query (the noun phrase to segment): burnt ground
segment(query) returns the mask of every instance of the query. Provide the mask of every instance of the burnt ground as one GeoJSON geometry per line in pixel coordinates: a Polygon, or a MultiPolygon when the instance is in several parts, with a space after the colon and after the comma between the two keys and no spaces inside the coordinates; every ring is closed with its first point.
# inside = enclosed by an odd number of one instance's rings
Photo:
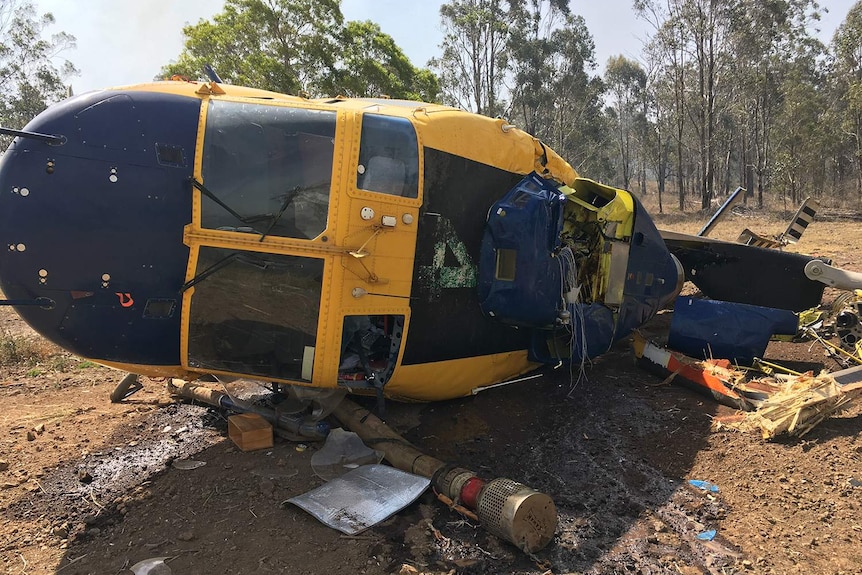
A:
{"type": "MultiPolygon", "coordinates": [[[[551,495],[557,506],[560,524],[551,545],[531,557],[439,504],[430,492],[390,519],[354,537],[345,537],[284,501],[323,483],[311,471],[310,458],[318,447],[277,440],[272,450],[241,452],[226,438],[225,413],[172,401],[161,381],[147,380],[144,390],[118,405],[107,398],[123,375],[50,350],[26,359],[25,345],[26,327],[10,311],[0,317],[5,352],[12,341],[22,359],[0,370],[0,512],[0,573],[120,574],[142,559],[165,556],[174,575],[221,573],[379,574],[392,573],[502,574],[589,573],[853,574],[862,572],[862,408],[859,404],[818,426],[804,438],[765,442],[759,436],[709,429],[712,417],[733,412],[692,391],[669,384],[637,367],[625,342],[595,362],[579,385],[565,369],[544,371],[542,377],[459,400],[434,404],[388,404],[388,423],[428,453],[479,472],[485,478],[508,477],[551,495]],[[718,485],[721,492],[711,495],[688,486],[687,479],[705,479],[718,485]],[[175,464],[188,458],[206,463],[195,469],[180,469],[175,464]],[[713,542],[699,541],[696,535],[712,528],[718,532],[713,542]]],[[[817,345],[772,342],[766,358],[798,367],[835,369],[817,345]]],[[[659,332],[666,317],[651,326],[659,332]]],[[[853,255],[840,265],[860,261],[853,255]]]]}

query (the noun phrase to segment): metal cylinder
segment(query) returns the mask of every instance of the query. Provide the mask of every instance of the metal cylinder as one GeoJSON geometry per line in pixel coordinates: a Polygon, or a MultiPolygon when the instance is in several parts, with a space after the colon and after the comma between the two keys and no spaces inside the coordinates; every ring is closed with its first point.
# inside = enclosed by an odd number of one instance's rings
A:
{"type": "Polygon", "coordinates": [[[492,533],[512,543],[527,553],[533,553],[542,549],[553,539],[557,524],[557,513],[551,497],[509,479],[499,478],[488,482],[479,494],[477,514],[483,526],[492,533]]]}
{"type": "Polygon", "coordinates": [[[476,476],[474,472],[460,467],[456,467],[451,469],[441,477],[436,476],[433,478],[434,485],[437,490],[453,500],[459,500],[461,491],[465,483],[470,479],[476,476]]]}
{"type": "Polygon", "coordinates": [[[217,407],[221,407],[239,413],[256,413],[265,419],[277,429],[282,429],[305,440],[321,440],[326,438],[329,432],[329,424],[323,421],[308,420],[301,415],[279,414],[275,410],[233,397],[219,391],[192,383],[174,379],[169,384],[169,392],[189,400],[199,401],[217,407]]]}
{"type": "MultiPolygon", "coordinates": [[[[476,499],[476,510],[481,524],[494,534],[529,553],[534,553],[545,547],[553,538],[557,523],[557,513],[551,497],[508,479],[496,479],[483,485],[476,499]]],[[[472,508],[472,490],[484,482],[468,469],[447,466],[444,462],[424,454],[392,430],[370,412],[345,398],[333,412],[342,424],[357,434],[369,447],[383,451],[387,460],[396,468],[433,479],[436,489],[453,500],[462,500],[467,508],[472,508]],[[470,497],[465,496],[467,491],[471,492],[470,497]]]]}

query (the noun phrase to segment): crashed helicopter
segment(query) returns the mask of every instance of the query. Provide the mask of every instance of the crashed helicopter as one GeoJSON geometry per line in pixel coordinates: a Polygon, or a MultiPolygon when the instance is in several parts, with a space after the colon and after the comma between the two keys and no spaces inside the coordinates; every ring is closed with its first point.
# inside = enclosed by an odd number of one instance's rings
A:
{"type": "Polygon", "coordinates": [[[52,342],[84,358],[136,374],[194,379],[204,374],[255,379],[285,387],[342,388],[409,400],[443,400],[515,378],[545,363],[583,360],[603,353],[676,297],[684,275],[644,208],[632,194],[585,179],[545,144],[501,119],[492,119],[441,105],[384,99],[307,99],[225,84],[167,81],[116,88],[79,95],[52,106],[19,131],[0,164],[0,287],[29,325],[52,342]]]}
{"type": "MultiPolygon", "coordinates": [[[[577,363],[602,354],[676,298],[686,278],[717,299],[754,303],[770,288],[730,285],[727,278],[771,262],[770,285],[792,278],[808,289],[803,300],[792,298],[775,307],[794,309],[821,295],[825,283],[855,280],[821,260],[697,236],[660,232],[634,195],[581,177],[565,160],[537,139],[507,123],[442,105],[385,99],[306,99],[213,82],[172,81],[126,86],[79,95],[52,106],[20,130],[0,129],[15,138],[0,162],[0,288],[25,321],[46,338],[81,357],[137,375],[184,379],[180,395],[238,411],[256,411],[233,397],[188,382],[204,376],[258,380],[301,402],[335,392],[334,416],[402,470],[429,478],[440,495],[464,504],[493,533],[532,554],[553,540],[558,518],[551,497],[503,477],[486,482],[473,472],[424,455],[366,411],[336,393],[349,391],[406,400],[429,401],[461,397],[517,378],[544,364],[577,363]]],[[[321,420],[329,411],[317,405],[309,414],[272,410],[265,418],[292,435],[321,439],[329,430],[321,420]]]]}

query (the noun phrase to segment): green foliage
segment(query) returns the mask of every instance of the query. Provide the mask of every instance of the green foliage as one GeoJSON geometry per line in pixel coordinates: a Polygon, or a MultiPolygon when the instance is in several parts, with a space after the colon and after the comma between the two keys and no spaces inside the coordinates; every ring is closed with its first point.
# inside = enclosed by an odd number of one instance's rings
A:
{"type": "Polygon", "coordinates": [[[77,72],[71,63],[60,58],[62,52],[75,46],[75,37],[64,33],[54,34],[49,40],[43,37],[45,30],[55,22],[51,14],[37,15],[34,5],[30,0],[0,0],[0,125],[13,128],[20,128],[50,104],[65,96],[64,79],[77,72]]]}
{"type": "Polygon", "coordinates": [[[609,58],[605,73],[605,84],[613,100],[609,110],[611,123],[615,126],[615,139],[617,155],[617,173],[616,184],[627,190],[635,170],[634,154],[638,129],[646,114],[645,105],[646,73],[638,63],[620,55],[609,58]]]}
{"type": "Polygon", "coordinates": [[[0,366],[7,367],[28,367],[27,377],[36,377],[48,372],[67,372],[73,369],[81,370],[96,367],[98,365],[88,360],[81,360],[40,338],[29,337],[12,334],[5,330],[0,330],[0,366]]]}
{"type": "Polygon", "coordinates": [[[857,80],[862,80],[862,2],[856,2],[849,11],[845,19],[836,31],[833,38],[834,53],[838,72],[849,76],[857,80]]]}
{"type": "Polygon", "coordinates": [[[439,89],[436,77],[427,70],[417,70],[390,36],[382,32],[377,24],[369,21],[363,22],[348,22],[342,31],[339,44],[340,52],[335,73],[331,79],[330,93],[350,97],[374,95],[402,99],[426,101],[437,100],[439,89]]]}
{"type": "Polygon", "coordinates": [[[77,362],[69,353],[59,352],[49,356],[43,363],[50,371],[59,372],[66,372],[77,362]]]}
{"type": "Polygon", "coordinates": [[[547,46],[551,48],[548,54],[546,71],[542,78],[535,78],[528,90],[516,91],[515,105],[526,99],[533,107],[533,132],[550,145],[572,164],[575,169],[597,179],[608,180],[613,176],[609,132],[605,117],[602,113],[602,100],[605,89],[604,83],[595,73],[596,67],[594,42],[582,17],[567,13],[559,27],[554,28],[548,36],[547,46]]]}
{"type": "MultiPolygon", "coordinates": [[[[844,138],[844,157],[847,163],[854,165],[856,174],[856,196],[862,201],[862,2],[857,2],[850,10],[846,18],[834,35],[832,45],[835,61],[833,72],[833,78],[837,88],[837,97],[835,101],[837,119],[844,138]]],[[[836,163],[841,164],[841,157],[836,163]]]]}
{"type": "MultiPolygon", "coordinates": [[[[818,0],[633,0],[634,10],[655,29],[643,53],[635,60],[615,56],[608,62],[604,78],[597,76],[592,35],[567,0],[451,0],[441,6],[440,22],[444,35],[439,54],[426,69],[415,68],[397,44],[373,22],[344,22],[340,0],[227,0],[221,14],[183,28],[186,46],[175,62],[163,68],[160,78],[176,74],[202,80],[203,64],[211,64],[227,82],[306,96],[367,96],[443,102],[490,116],[503,116],[543,140],[587,176],[646,190],[646,178],[656,181],[660,192],[672,181],[682,208],[692,195],[699,207],[708,207],[713,197],[743,184],[762,201],[765,193],[795,201],[807,195],[853,198],[862,203],[862,1],[852,6],[827,49],[811,33],[820,11],[818,0]]],[[[54,21],[50,14],[38,16],[32,0],[0,0],[0,125],[19,127],[65,93],[63,79],[76,70],[58,55],[75,46],[73,37],[63,33],[42,37],[54,21]]],[[[16,355],[15,343],[0,343],[0,356],[16,355]]]]}
{"type": "Polygon", "coordinates": [[[415,69],[395,42],[372,22],[348,22],[345,26],[339,0],[227,0],[224,10],[210,21],[204,20],[184,28],[185,47],[176,62],[162,68],[162,78],[178,75],[201,80],[204,66],[210,63],[226,83],[260,88],[290,94],[314,97],[327,95],[378,96],[436,99],[437,89],[435,78],[426,71],[415,69]]]}
{"type": "Polygon", "coordinates": [[[227,83],[251,86],[292,94],[316,92],[323,75],[321,72],[332,65],[333,44],[331,40],[343,19],[338,2],[334,0],[323,0],[312,2],[305,0],[227,0],[223,12],[215,16],[212,21],[202,20],[183,29],[185,48],[176,62],[163,68],[163,76],[180,75],[195,79],[203,74],[204,65],[211,64],[227,83]]]}
{"type": "Polygon", "coordinates": [[[824,91],[817,88],[823,82],[818,76],[814,61],[801,58],[795,61],[785,74],[780,89],[781,104],[776,119],[777,124],[782,128],[775,138],[775,155],[772,173],[773,181],[782,192],[782,196],[794,205],[801,203],[816,185],[815,177],[821,175],[817,164],[822,162],[823,149],[820,134],[824,121],[824,111],[829,108],[824,91]]]}
{"type": "Polygon", "coordinates": [[[605,119],[601,113],[603,84],[595,74],[595,46],[582,18],[570,12],[569,3],[563,0],[454,0],[440,7],[444,34],[442,55],[428,63],[439,74],[444,103],[490,116],[503,116],[544,141],[579,169],[599,179],[610,175],[605,119]]]}
{"type": "MultiPolygon", "coordinates": [[[[645,52],[648,76],[644,137],[637,140],[648,148],[640,156],[648,159],[661,187],[665,174],[674,174],[682,208],[685,196],[697,190],[702,209],[711,209],[711,200],[741,184],[756,193],[761,206],[764,194],[775,193],[798,202],[807,195],[820,196],[829,184],[839,188],[848,171],[840,166],[842,153],[835,135],[840,129],[830,102],[841,101],[847,90],[832,91],[838,86],[830,79],[826,49],[813,35],[813,23],[819,19],[819,4],[814,0],[638,0],[633,4],[641,17],[653,25],[655,32],[645,52]]],[[[860,45],[848,40],[847,47],[860,45]]]]}

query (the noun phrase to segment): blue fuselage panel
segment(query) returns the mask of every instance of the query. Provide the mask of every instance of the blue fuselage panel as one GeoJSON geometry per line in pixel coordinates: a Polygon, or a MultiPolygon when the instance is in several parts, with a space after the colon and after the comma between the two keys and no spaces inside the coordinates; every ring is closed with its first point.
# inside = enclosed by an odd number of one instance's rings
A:
{"type": "Polygon", "coordinates": [[[64,136],[65,144],[52,146],[36,140],[17,138],[0,162],[0,286],[8,299],[50,298],[53,308],[21,307],[18,311],[31,326],[57,344],[81,356],[105,360],[177,366],[180,362],[181,287],[185,277],[189,253],[183,242],[183,227],[191,221],[192,193],[189,181],[192,175],[201,101],[195,98],[148,92],[103,91],[85,94],[53,106],[30,123],[25,130],[64,136]]]}

